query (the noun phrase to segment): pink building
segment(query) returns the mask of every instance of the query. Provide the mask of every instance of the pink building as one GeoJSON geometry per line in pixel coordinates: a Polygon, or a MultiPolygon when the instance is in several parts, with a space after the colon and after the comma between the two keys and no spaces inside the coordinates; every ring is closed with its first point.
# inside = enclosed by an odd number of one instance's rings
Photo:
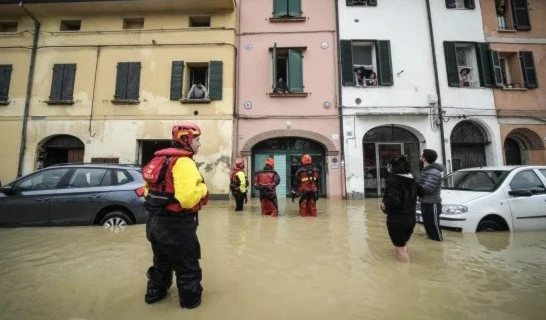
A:
{"type": "Polygon", "coordinates": [[[275,159],[275,168],[281,176],[282,182],[277,191],[280,198],[289,195],[292,176],[299,164],[300,155],[307,153],[311,155],[314,163],[322,170],[321,195],[333,198],[344,196],[344,180],[339,110],[335,0],[238,0],[238,68],[236,110],[236,131],[238,135],[233,146],[237,157],[242,157],[247,161],[250,174],[262,169],[266,158],[272,155],[275,159]]]}

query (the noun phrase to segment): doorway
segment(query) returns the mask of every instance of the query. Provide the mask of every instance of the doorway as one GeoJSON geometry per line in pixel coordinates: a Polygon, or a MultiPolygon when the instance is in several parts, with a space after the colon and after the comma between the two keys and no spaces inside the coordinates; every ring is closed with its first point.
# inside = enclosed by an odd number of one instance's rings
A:
{"type": "Polygon", "coordinates": [[[45,168],[54,165],[64,163],[83,163],[84,159],[85,146],[81,140],[73,136],[67,135],[58,135],[49,138],[44,142],[38,146],[38,153],[37,157],[38,161],[38,169],[45,168]]]}
{"type": "Polygon", "coordinates": [[[159,150],[164,149],[171,147],[171,140],[139,140],[139,146],[138,165],[144,165],[154,158],[154,153],[159,150]]]}

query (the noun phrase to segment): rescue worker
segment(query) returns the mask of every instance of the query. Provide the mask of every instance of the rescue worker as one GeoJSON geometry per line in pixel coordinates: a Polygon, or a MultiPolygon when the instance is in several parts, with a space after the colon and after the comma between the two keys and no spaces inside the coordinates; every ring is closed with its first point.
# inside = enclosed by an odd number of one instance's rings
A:
{"type": "Polygon", "coordinates": [[[295,197],[299,195],[300,196],[299,203],[299,212],[300,216],[317,216],[316,203],[318,199],[319,186],[320,172],[318,168],[312,164],[312,157],[308,154],[306,154],[301,157],[301,165],[297,170],[294,176],[292,186],[292,201],[294,201],[295,197]]]}
{"type": "Polygon", "coordinates": [[[184,123],[172,127],[172,147],[155,152],[155,158],[143,168],[143,177],[147,181],[145,205],[150,214],[146,229],[147,238],[151,243],[153,254],[153,264],[148,270],[147,275],[148,279],[145,297],[145,302],[149,304],[157,302],[165,298],[172,283],[172,272],[175,271],[180,307],[189,309],[196,308],[201,304],[202,288],[201,284],[202,276],[202,271],[198,261],[201,257],[200,245],[196,232],[198,224],[198,211],[208,202],[208,192],[203,178],[199,172],[193,158],[201,145],[200,141],[201,131],[197,125],[192,123],[184,123]],[[161,170],[160,177],[155,184],[147,182],[158,167],[154,160],[165,158],[161,170]]]}
{"type": "Polygon", "coordinates": [[[276,191],[276,186],[281,182],[280,177],[278,173],[274,170],[274,163],[275,163],[273,158],[266,158],[265,165],[262,171],[258,171],[255,176],[254,185],[260,194],[261,209],[262,215],[270,215],[274,217],[278,216],[278,205],[276,191]]]}
{"type": "Polygon", "coordinates": [[[243,211],[243,203],[247,203],[248,200],[247,195],[247,189],[249,182],[244,171],[245,167],[245,162],[241,159],[236,161],[235,165],[232,169],[230,176],[230,189],[235,199],[236,205],[235,211],[243,211]]]}

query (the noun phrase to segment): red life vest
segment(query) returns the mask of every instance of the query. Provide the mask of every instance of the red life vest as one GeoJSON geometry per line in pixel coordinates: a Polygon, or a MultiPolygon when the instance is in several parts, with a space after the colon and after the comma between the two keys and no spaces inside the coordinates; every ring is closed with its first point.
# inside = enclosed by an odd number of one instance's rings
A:
{"type": "Polygon", "coordinates": [[[297,192],[314,192],[318,191],[318,184],[320,176],[320,171],[316,167],[311,165],[307,165],[299,168],[296,172],[295,176],[297,180],[297,192]]]}

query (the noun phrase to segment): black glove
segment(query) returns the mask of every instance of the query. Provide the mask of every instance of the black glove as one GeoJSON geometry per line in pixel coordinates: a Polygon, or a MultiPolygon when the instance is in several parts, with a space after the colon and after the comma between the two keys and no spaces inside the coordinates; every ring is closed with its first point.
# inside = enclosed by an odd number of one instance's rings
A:
{"type": "Polygon", "coordinates": [[[293,189],[291,192],[291,198],[293,203],[296,202],[294,201],[297,196],[297,194],[293,189]]]}

